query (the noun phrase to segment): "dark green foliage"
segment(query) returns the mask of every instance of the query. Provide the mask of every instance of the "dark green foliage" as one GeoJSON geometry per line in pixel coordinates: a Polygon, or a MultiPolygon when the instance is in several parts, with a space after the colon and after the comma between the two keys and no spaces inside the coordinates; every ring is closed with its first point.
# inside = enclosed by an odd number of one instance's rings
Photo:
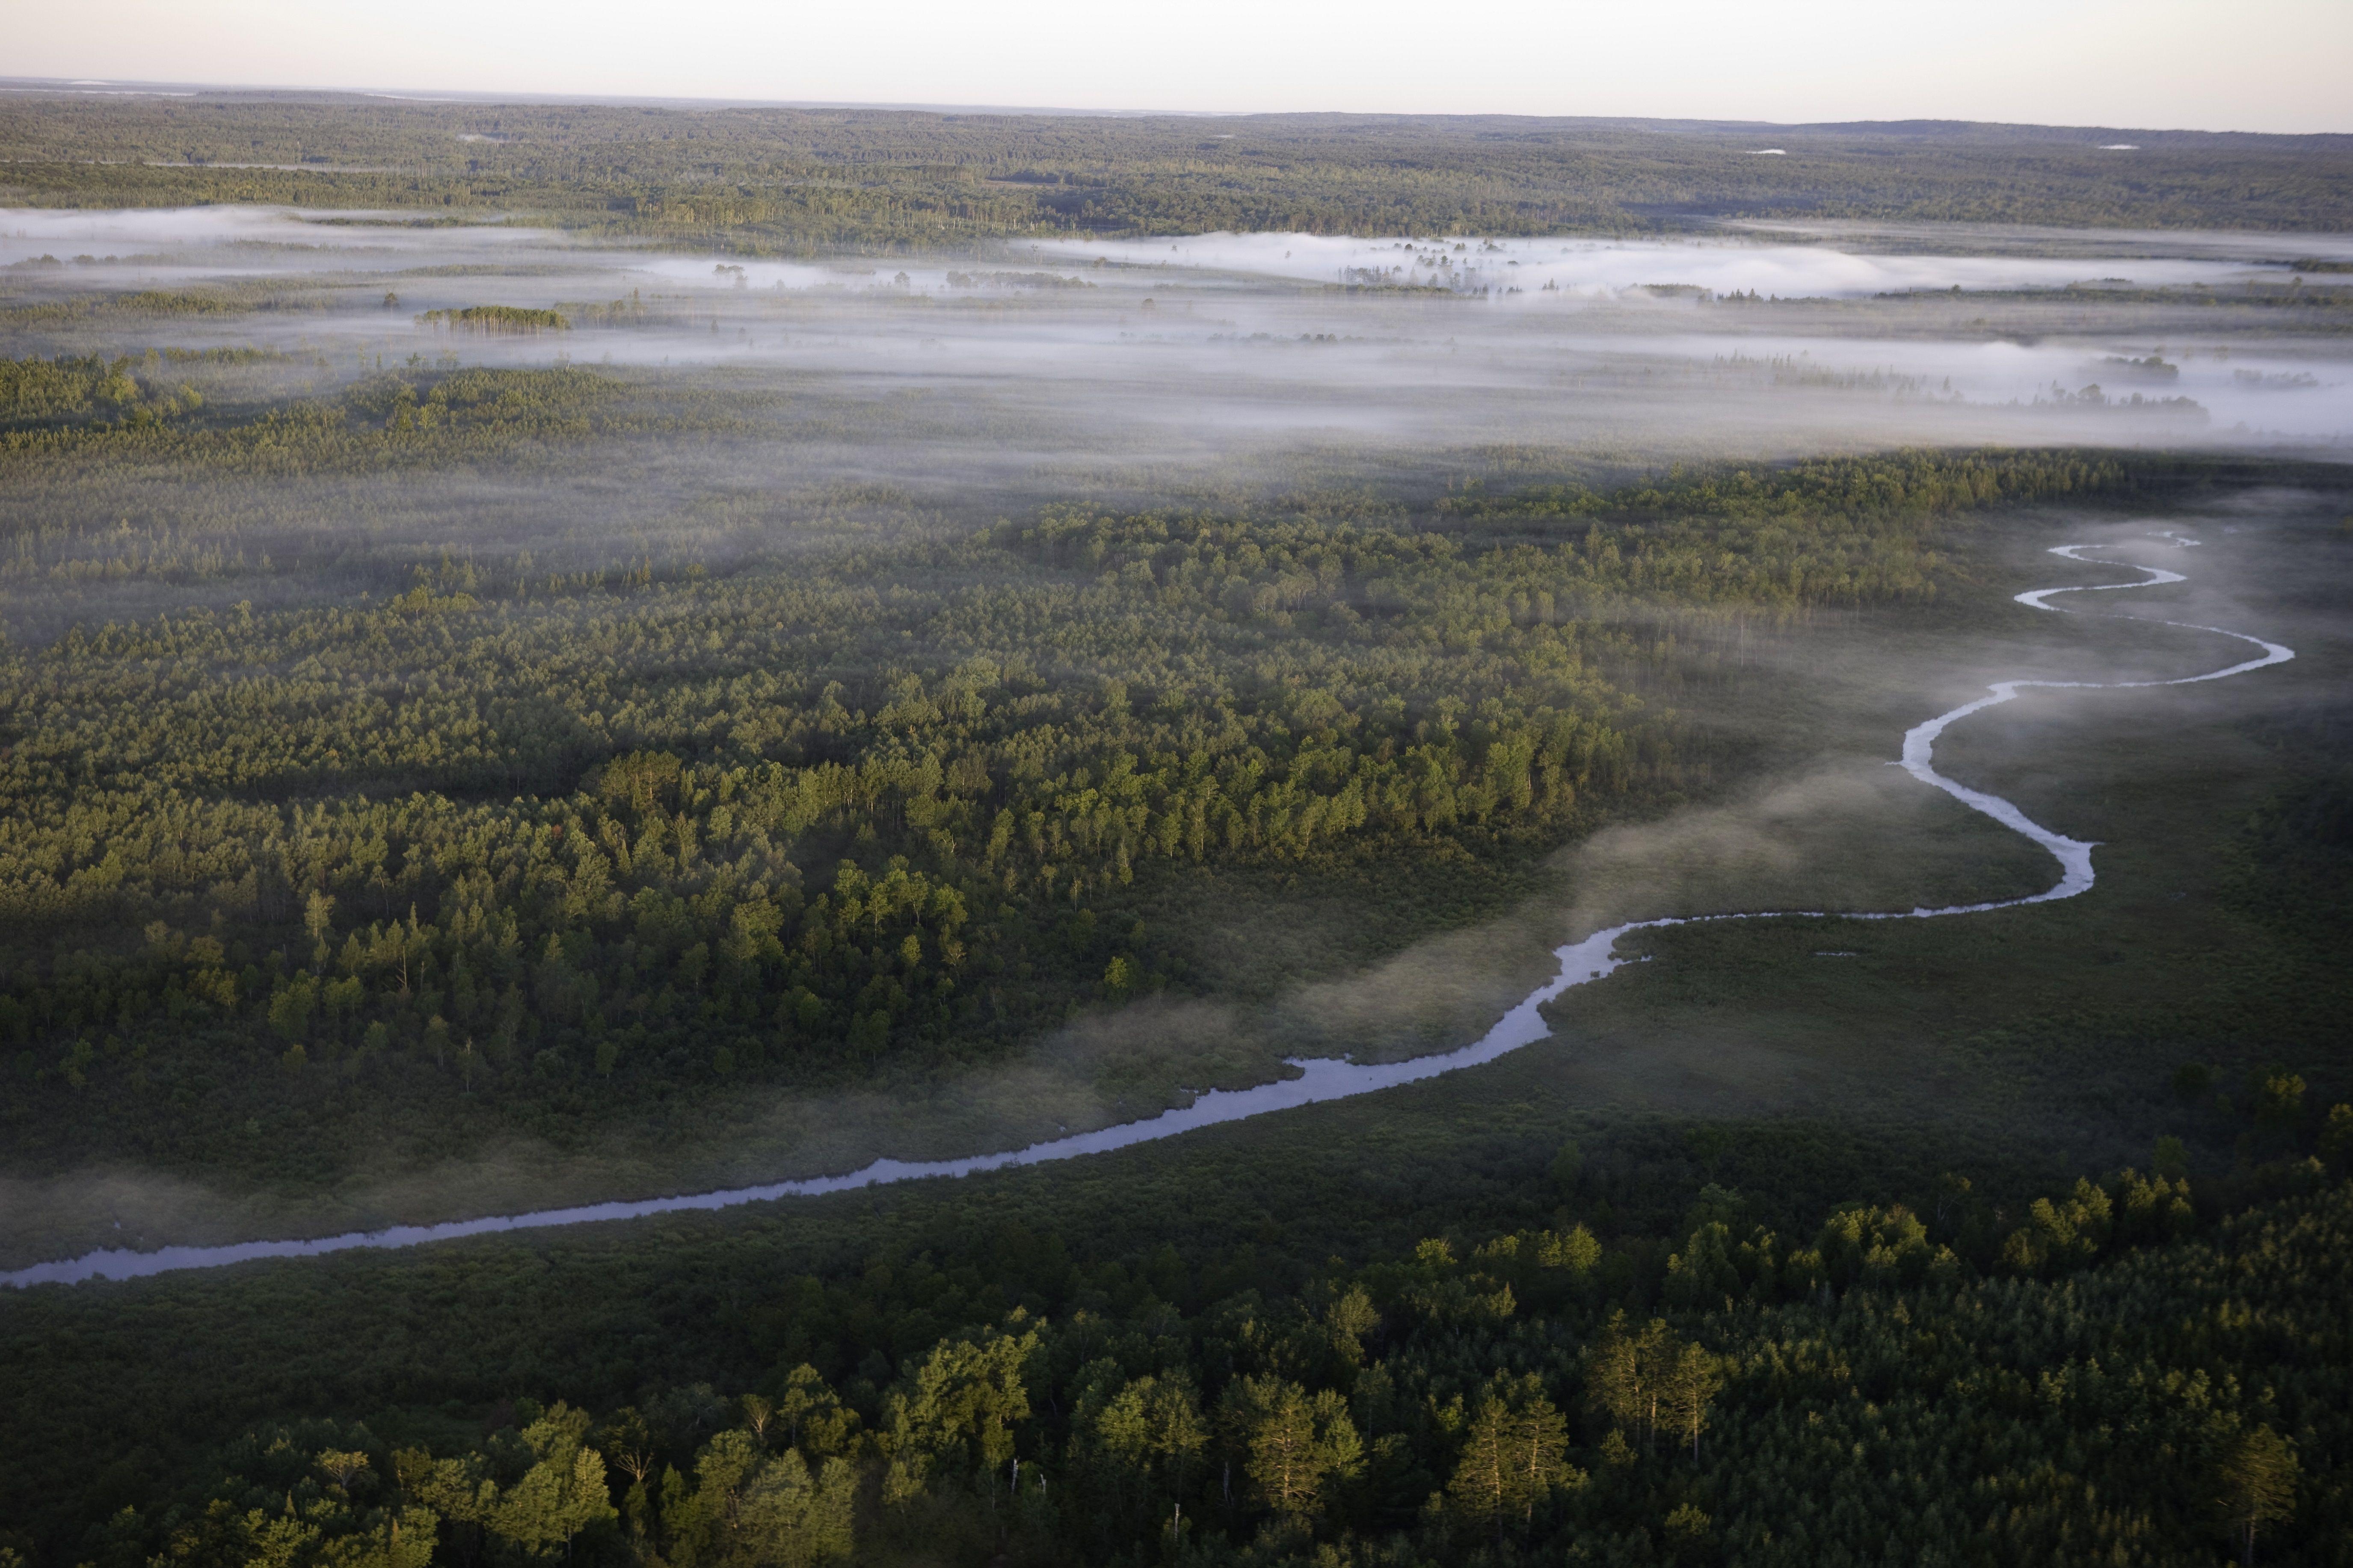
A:
{"type": "Polygon", "coordinates": [[[2306,781],[2280,795],[2250,817],[2233,847],[2239,862],[2235,895],[2242,905],[2288,939],[2337,944],[2353,935],[2353,780],[2334,776],[2306,781]]]}
{"type": "MultiPolygon", "coordinates": [[[[2338,1464],[2353,1400],[2353,1348],[2342,1308],[2353,1241],[2353,1189],[2283,1167],[2277,1178],[2306,1191],[2201,1226],[2185,1199],[2129,1173],[2046,1203],[2006,1242],[1981,1210],[1927,1224],[1898,1205],[1834,1213],[1809,1242],[1753,1226],[1704,1296],[1679,1299],[1677,1283],[1726,1228],[1704,1214],[1674,1249],[1546,1228],[1317,1271],[1296,1293],[1220,1292],[1218,1264],[1166,1248],[1091,1264],[1019,1232],[943,1239],[944,1252],[871,1261],[857,1277],[787,1279],[737,1300],[725,1325],[686,1329],[719,1381],[647,1384],[605,1418],[534,1397],[440,1405],[416,1382],[362,1426],[311,1417],[259,1428],[197,1462],[183,1489],[132,1492],[108,1516],[40,1507],[58,1551],[149,1550],[167,1564],[209,1563],[274,1539],[297,1562],[361,1546],[406,1563],[528,1560],[560,1549],[586,1563],[898,1561],[918,1550],[948,1561],[1152,1562],[1179,1531],[1193,1560],[1250,1562],[1653,1561],[1706,1547],[1732,1563],[2080,1561],[2083,1554],[2202,1564],[2247,1537],[2281,1561],[2341,1563],[2353,1509],[2338,1464]],[[2086,1205],[2100,1215],[2068,1263],[2021,1268],[2015,1237],[2086,1205]]],[[[466,1384],[592,1398],[611,1374],[534,1376],[485,1359],[466,1384]]],[[[109,1494],[76,1480],[85,1510],[109,1494]]]]}

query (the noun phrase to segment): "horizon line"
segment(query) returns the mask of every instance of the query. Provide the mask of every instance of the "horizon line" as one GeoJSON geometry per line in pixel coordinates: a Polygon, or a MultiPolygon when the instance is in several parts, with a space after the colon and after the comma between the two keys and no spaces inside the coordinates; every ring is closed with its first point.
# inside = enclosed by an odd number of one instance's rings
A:
{"type": "Polygon", "coordinates": [[[1035,105],[773,98],[742,96],[335,86],[313,84],[156,80],[129,78],[0,76],[0,93],[67,97],[200,97],[209,95],[310,95],[463,107],[573,105],[651,107],[688,110],[770,109],[1002,117],[1037,116],[1080,119],[1304,119],[1423,121],[1524,121],[1636,128],[1791,132],[1927,127],[2042,131],[2089,135],[2122,132],[2147,136],[2254,138],[2294,141],[2353,140],[2353,131],[2273,132],[2182,126],[2170,127],[1970,119],[1936,116],[1896,119],[1784,121],[1676,116],[1546,114],[1512,111],[1437,111],[1383,110],[1210,110],[1165,108],[1113,109],[1035,105]]]}

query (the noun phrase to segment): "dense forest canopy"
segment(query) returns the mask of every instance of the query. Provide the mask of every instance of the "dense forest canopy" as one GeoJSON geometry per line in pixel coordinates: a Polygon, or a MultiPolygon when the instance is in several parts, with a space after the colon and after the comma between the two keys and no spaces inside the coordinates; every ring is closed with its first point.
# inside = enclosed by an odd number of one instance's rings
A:
{"type": "MultiPolygon", "coordinates": [[[[0,784],[10,802],[0,916],[12,945],[0,1023],[18,1088],[6,1111],[20,1157],[101,1123],[146,1158],[312,1161],[369,1107],[461,1101],[554,1136],[654,1096],[746,1079],[814,1086],[988,1061],[1077,1007],[1189,986],[1185,959],[1137,914],[1135,887],[1202,864],[1277,865],[1555,844],[1613,815],[1676,801],[1726,758],[1676,716],[1676,687],[1727,679],[1744,637],[1820,609],[1932,601],[1948,566],[1932,541],[1936,521],[1981,505],[2164,488],[2171,471],[2065,454],[1915,455],[1695,476],[1617,489],[1462,490],[1422,521],[1300,511],[1108,516],[1067,508],[951,540],[727,568],[643,563],[542,576],[517,560],[443,557],[342,603],[263,613],[248,605],[72,630],[8,655],[0,784]]],[[[632,427],[630,384],[593,371],[472,372],[364,381],[344,395],[221,424],[165,413],[142,364],[88,359],[13,366],[16,406],[51,416],[4,438],[25,482],[167,462],[241,472],[381,471],[632,427]]],[[[221,568],[195,557],[134,567],[198,577],[221,568]]]]}
{"type": "Polygon", "coordinates": [[[618,1263],[630,1317],[601,1322],[576,1286],[617,1259],[468,1260],[438,1277],[431,1305],[371,1290],[343,1321],[360,1352],[280,1369],[309,1289],[252,1282],[250,1328],[224,1332],[206,1289],[159,1300],[137,1323],[192,1332],[236,1374],[126,1375],[66,1322],[78,1302],[44,1300],[16,1324],[29,1414],[8,1435],[28,1522],[97,1568],[160,1564],[653,1563],[795,1564],[981,1559],[1041,1563],[2060,1563],[2101,1560],[2209,1565],[2241,1549],[2280,1562],[2342,1563],[2353,1510],[2338,1465],[2353,1401],[2344,1298],[2353,1231],[2353,1107],[2316,1119],[2287,1082],[2256,1112],[2267,1163],[2237,1194],[2263,1200],[2232,1214],[2158,1163],[2005,1209],[1948,1173],[1919,1203],[1849,1203],[1788,1234],[1757,1221],[1742,1193],[1709,1183],[1660,1239],[1602,1240],[1580,1219],[1628,1186],[1567,1143],[1551,1160],[1552,1224],[1435,1237],[1356,1267],[1327,1262],[1271,1290],[1250,1247],[1191,1258],[1166,1243],[1093,1261],[1011,1220],[940,1231],[830,1279],[792,1272],[770,1235],[737,1235],[717,1277],[666,1283],[643,1257],[618,1263]],[[131,1424],[93,1397],[135,1405],[148,1450],[181,1431],[216,1434],[150,1495],[76,1456],[131,1424]],[[307,1399],[365,1415],[244,1422],[322,1376],[307,1399]]]}

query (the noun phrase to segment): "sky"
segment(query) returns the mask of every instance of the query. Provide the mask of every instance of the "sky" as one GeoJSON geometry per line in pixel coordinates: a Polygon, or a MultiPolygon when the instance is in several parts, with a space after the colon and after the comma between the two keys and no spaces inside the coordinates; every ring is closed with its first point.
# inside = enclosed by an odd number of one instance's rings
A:
{"type": "Polygon", "coordinates": [[[1048,0],[977,5],[969,0],[711,0],[673,7],[583,0],[112,0],[105,5],[17,5],[0,47],[0,73],[17,76],[340,88],[1142,110],[1495,113],[1793,121],[1930,118],[2138,128],[2353,132],[2353,0],[1684,0],[1657,7],[1614,0],[1484,0],[1476,5],[1410,0],[1200,0],[1167,5],[1048,0]]]}

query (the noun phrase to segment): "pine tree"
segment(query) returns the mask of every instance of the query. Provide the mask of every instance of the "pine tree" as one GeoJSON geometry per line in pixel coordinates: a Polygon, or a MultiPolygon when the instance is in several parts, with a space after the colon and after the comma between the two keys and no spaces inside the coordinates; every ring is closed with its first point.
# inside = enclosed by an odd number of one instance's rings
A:
{"type": "Polygon", "coordinates": [[[2225,1452],[2220,1469],[2221,1499],[2227,1514],[2242,1538],[2242,1562],[2253,1564],[2258,1531],[2261,1525],[2287,1519],[2292,1514],[2300,1466],[2292,1444],[2267,1426],[2259,1426],[2239,1436],[2225,1452]]]}
{"type": "Polygon", "coordinates": [[[1694,1463],[1698,1461],[1700,1435],[1706,1426],[1710,1403],[1725,1384],[1724,1370],[1719,1359],[1696,1343],[1684,1343],[1675,1352],[1662,1381],[1662,1405],[1668,1422],[1680,1437],[1688,1441],[1694,1463]]]}

